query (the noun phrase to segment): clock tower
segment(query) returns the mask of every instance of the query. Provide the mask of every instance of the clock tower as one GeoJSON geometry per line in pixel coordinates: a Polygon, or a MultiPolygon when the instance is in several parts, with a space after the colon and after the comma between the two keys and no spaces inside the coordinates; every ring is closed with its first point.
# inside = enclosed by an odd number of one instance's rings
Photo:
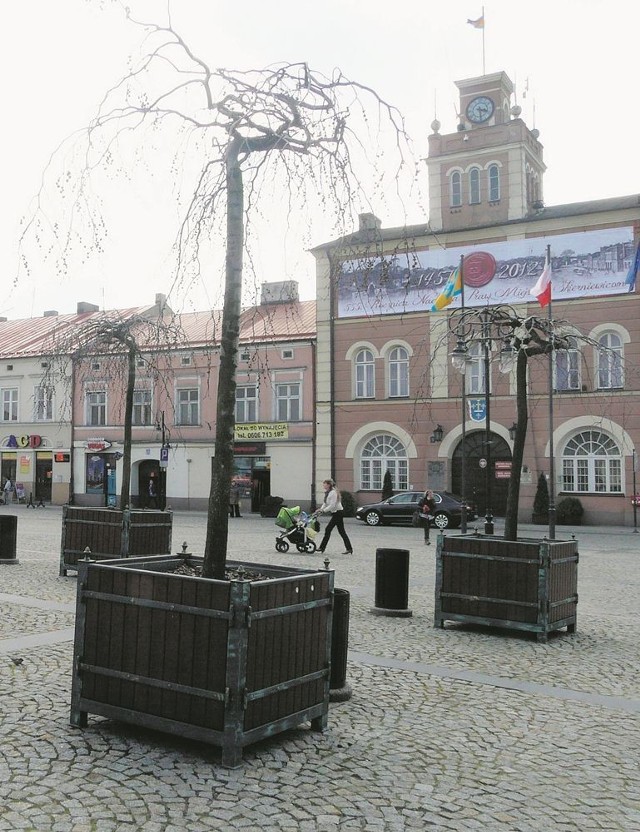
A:
{"type": "Polygon", "coordinates": [[[545,169],[542,146],[538,139],[538,131],[529,129],[520,117],[521,107],[510,105],[514,86],[504,71],[456,82],[459,92],[459,122],[455,133],[440,135],[440,124],[436,119],[431,125],[433,132],[429,137],[428,153],[430,224],[433,230],[447,231],[505,222],[526,217],[542,207],[542,180],[545,169]]]}

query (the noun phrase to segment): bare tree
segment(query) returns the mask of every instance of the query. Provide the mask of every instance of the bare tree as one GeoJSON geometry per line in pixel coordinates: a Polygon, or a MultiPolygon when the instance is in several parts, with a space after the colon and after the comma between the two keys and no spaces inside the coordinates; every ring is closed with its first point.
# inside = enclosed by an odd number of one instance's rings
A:
{"type": "Polygon", "coordinates": [[[171,352],[184,344],[185,339],[180,327],[174,320],[171,311],[160,311],[159,317],[149,317],[139,314],[97,313],[78,326],[66,326],[54,331],[45,348],[49,358],[42,383],[45,388],[53,387],[63,379],[67,380],[71,388],[71,425],[75,422],[73,414],[74,384],[86,379],[88,366],[100,359],[102,374],[108,376],[111,391],[118,386],[125,391],[122,404],[123,436],[123,447],[120,507],[125,509],[130,503],[133,409],[138,363],[142,364],[152,375],[156,383],[163,383],[166,395],[171,392],[167,383],[171,367],[171,352]]]}
{"type": "MultiPolygon", "coordinates": [[[[285,210],[290,210],[295,198],[312,198],[331,205],[339,217],[349,220],[352,210],[367,204],[354,161],[364,161],[373,170],[375,162],[367,159],[369,145],[383,145],[390,135],[399,164],[390,171],[391,187],[397,189],[400,171],[406,170],[407,138],[401,114],[367,86],[349,81],[338,69],[329,78],[310,69],[306,63],[287,63],[253,71],[214,69],[191,50],[169,21],[166,26],[131,20],[146,31],[144,52],[127,74],[104,96],[97,115],[86,131],[81,170],[59,187],[73,189],[72,203],[77,213],[64,228],[48,223],[62,250],[62,261],[75,239],[74,224],[85,211],[85,236],[92,235],[90,247],[102,249],[106,227],[93,199],[92,186],[97,174],[108,169],[121,145],[128,145],[136,138],[146,143],[163,130],[176,145],[177,158],[171,168],[177,178],[197,159],[200,166],[191,195],[187,198],[177,241],[176,287],[199,272],[201,260],[215,225],[223,215],[226,252],[224,301],[217,400],[215,451],[209,504],[204,576],[224,578],[228,530],[228,499],[232,474],[236,371],[243,275],[243,259],[248,237],[248,223],[263,188],[283,182],[285,210]]],[[[382,175],[372,176],[383,195],[382,175]]],[[[38,233],[37,222],[32,222],[26,233],[38,233]]],[[[382,157],[378,146],[373,155],[378,162],[382,157]]]]}

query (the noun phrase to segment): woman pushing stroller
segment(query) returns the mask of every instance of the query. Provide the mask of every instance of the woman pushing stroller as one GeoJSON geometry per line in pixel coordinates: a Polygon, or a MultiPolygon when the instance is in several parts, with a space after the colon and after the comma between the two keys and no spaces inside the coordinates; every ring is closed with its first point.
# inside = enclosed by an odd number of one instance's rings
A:
{"type": "Polygon", "coordinates": [[[336,488],[335,480],[329,478],[323,481],[323,485],[325,490],[324,501],[320,508],[314,514],[328,514],[332,516],[326,527],[324,535],[317,551],[323,553],[329,540],[332,531],[335,526],[345,545],[345,550],[342,554],[352,554],[353,550],[351,542],[344,528],[344,511],[340,493],[336,488]]]}

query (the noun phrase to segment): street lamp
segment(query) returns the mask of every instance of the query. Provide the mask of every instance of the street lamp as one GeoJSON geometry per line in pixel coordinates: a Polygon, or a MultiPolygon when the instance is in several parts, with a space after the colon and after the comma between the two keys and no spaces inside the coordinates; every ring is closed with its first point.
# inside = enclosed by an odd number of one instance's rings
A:
{"type": "MultiPolygon", "coordinates": [[[[490,368],[494,342],[499,341],[503,344],[499,354],[499,367],[501,372],[510,372],[517,353],[513,342],[514,322],[515,312],[509,307],[498,306],[481,309],[462,309],[452,312],[449,319],[449,327],[456,339],[456,345],[450,355],[454,367],[464,375],[471,360],[469,346],[477,343],[482,349],[485,416],[484,466],[485,474],[485,534],[492,535],[494,531],[494,520],[492,512],[493,483],[491,425],[491,375],[490,368]]],[[[465,464],[464,451],[466,413],[463,413],[463,472],[465,464]]],[[[466,393],[466,378],[463,378],[463,389],[466,393]]]]}

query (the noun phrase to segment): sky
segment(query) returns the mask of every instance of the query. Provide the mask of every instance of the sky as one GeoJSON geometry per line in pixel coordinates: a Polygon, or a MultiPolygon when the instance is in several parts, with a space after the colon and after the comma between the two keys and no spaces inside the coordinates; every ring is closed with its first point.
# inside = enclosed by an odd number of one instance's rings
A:
{"type": "MultiPolygon", "coordinates": [[[[444,133],[455,131],[458,93],[454,81],[504,70],[515,84],[524,122],[539,130],[547,169],[544,182],[545,204],[552,205],[640,193],[640,166],[637,153],[640,117],[636,94],[640,4],[622,0],[539,0],[534,4],[511,0],[433,2],[429,0],[326,0],[321,4],[307,0],[243,0],[128,0],[133,14],[148,21],[164,22],[168,4],[174,26],[191,48],[211,65],[245,70],[285,61],[303,61],[328,75],[337,66],[345,75],[371,87],[403,112],[417,166],[418,190],[397,195],[377,188],[370,207],[388,227],[427,220],[426,159],[431,122],[437,115],[444,133]],[[485,9],[483,69],[483,32],[467,24],[485,9]]],[[[108,309],[153,303],[156,293],[169,294],[173,308],[203,309],[221,305],[221,269],[213,254],[199,281],[172,291],[175,265],[171,252],[181,217],[175,194],[175,173],[159,162],[152,176],[128,156],[122,162],[127,175],[93,192],[108,220],[108,235],[100,252],[89,249],[61,269],[45,235],[20,242],[25,225],[32,216],[44,180],[48,222],[54,224],[65,209],[53,175],[42,177],[52,155],[54,172],[65,168],[56,147],[91,121],[104,94],[126,71],[128,56],[138,50],[142,32],[125,19],[121,3],[111,0],[23,0],[5,4],[3,48],[0,53],[4,95],[3,129],[1,133],[0,315],[11,319],[41,316],[45,310],[73,313],[80,300],[108,309]]],[[[298,280],[302,299],[315,297],[315,261],[308,249],[334,237],[334,225],[325,209],[298,223],[283,211],[278,193],[270,193],[253,216],[255,281],[298,280]]],[[[356,208],[346,224],[358,222],[356,208]]],[[[220,256],[222,243],[211,245],[220,256]]]]}

